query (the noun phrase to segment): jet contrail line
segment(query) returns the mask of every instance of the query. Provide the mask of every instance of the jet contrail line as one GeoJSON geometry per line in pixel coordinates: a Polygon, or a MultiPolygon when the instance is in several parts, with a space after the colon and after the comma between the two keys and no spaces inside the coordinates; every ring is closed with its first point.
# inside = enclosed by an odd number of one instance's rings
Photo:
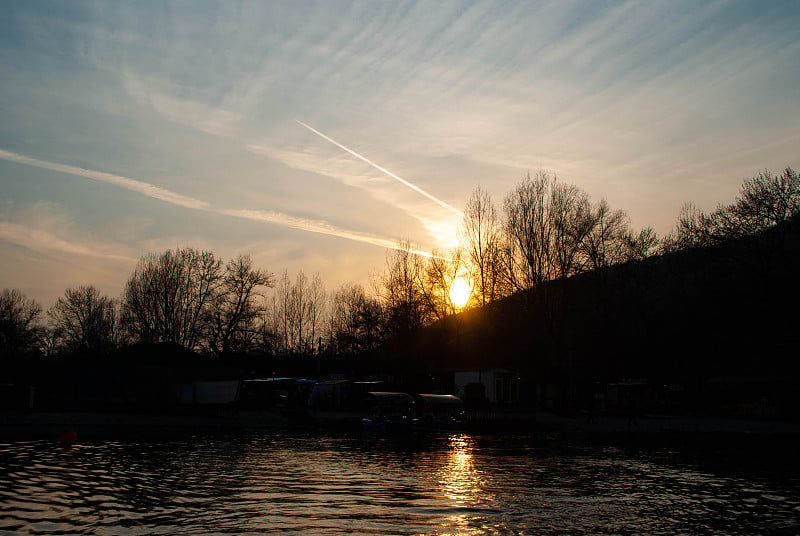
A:
{"type": "Polygon", "coordinates": [[[368,234],[351,231],[335,227],[324,221],[310,220],[272,211],[246,210],[217,210],[218,213],[233,217],[276,224],[283,226],[310,232],[347,239],[353,241],[365,243],[393,250],[407,250],[413,254],[426,257],[439,257],[428,252],[407,247],[396,241],[368,234]]]}
{"type": "MultiPolygon", "coordinates": [[[[413,254],[432,258],[432,254],[424,251],[403,247],[399,242],[373,235],[336,227],[324,221],[312,220],[272,211],[247,210],[214,208],[204,201],[182,195],[147,182],[109,173],[43,160],[0,149],[0,159],[39,168],[100,181],[134,191],[148,197],[186,208],[287,227],[313,233],[328,235],[389,249],[400,250],[408,249],[413,254]]],[[[0,226],[0,238],[7,237],[9,229],[0,226]]]]}
{"type": "Polygon", "coordinates": [[[404,179],[365,157],[353,150],[345,146],[307,124],[297,119],[293,119],[300,125],[355,157],[371,166],[381,172],[420,194],[444,208],[463,218],[463,213],[458,209],[404,179]]]}
{"type": "Polygon", "coordinates": [[[205,209],[209,206],[206,202],[182,195],[149,183],[110,173],[87,169],[38,159],[0,149],[0,159],[39,168],[87,178],[119,186],[139,193],[146,196],[176,205],[194,209],[205,209]]]}

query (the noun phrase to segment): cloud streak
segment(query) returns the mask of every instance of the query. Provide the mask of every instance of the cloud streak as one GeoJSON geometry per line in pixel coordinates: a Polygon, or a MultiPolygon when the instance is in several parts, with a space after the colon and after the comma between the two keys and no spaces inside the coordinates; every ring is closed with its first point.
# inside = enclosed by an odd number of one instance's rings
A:
{"type": "MultiPolygon", "coordinates": [[[[342,238],[353,241],[370,244],[388,249],[401,250],[407,249],[397,241],[384,238],[373,235],[340,229],[325,222],[296,217],[273,211],[268,211],[241,209],[223,209],[215,212],[234,217],[251,220],[272,223],[300,230],[342,238]]],[[[409,252],[431,258],[431,253],[413,248],[409,252]]]]}
{"type": "Polygon", "coordinates": [[[458,209],[422,189],[358,153],[333,139],[300,120],[293,119],[300,125],[329,142],[333,144],[379,171],[432,201],[462,218],[463,213],[458,209]]]}
{"type": "Polygon", "coordinates": [[[111,260],[123,261],[127,263],[135,263],[137,259],[127,256],[108,253],[98,250],[97,245],[90,246],[77,243],[73,241],[68,241],[58,237],[43,229],[35,229],[25,225],[0,220],[0,239],[34,251],[43,252],[54,251],[74,255],[86,256],[111,260]]]}
{"type": "MultiPolygon", "coordinates": [[[[12,162],[87,178],[119,186],[162,201],[187,208],[215,213],[227,216],[274,224],[304,231],[336,237],[389,249],[404,249],[398,241],[369,234],[339,228],[324,221],[302,218],[274,211],[214,208],[208,203],[170,191],[149,183],[117,175],[42,160],[0,149],[0,158],[12,162]]],[[[33,244],[51,244],[47,248],[73,253],[91,254],[90,250],[71,245],[66,241],[46,237],[35,231],[24,233],[24,227],[4,222],[0,228],[0,238],[20,245],[33,244]]],[[[412,253],[424,256],[432,256],[428,252],[412,249],[412,253]]]]}
{"type": "Polygon", "coordinates": [[[149,183],[114,174],[46,161],[26,156],[16,153],[0,149],[0,158],[12,162],[86,178],[118,186],[164,202],[193,209],[201,210],[209,208],[209,203],[182,195],[149,183]]]}

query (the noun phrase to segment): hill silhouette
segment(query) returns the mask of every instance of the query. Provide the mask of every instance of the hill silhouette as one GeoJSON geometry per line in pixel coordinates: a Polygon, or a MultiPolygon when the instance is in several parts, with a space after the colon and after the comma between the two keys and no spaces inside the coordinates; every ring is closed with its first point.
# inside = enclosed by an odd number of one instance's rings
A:
{"type": "Polygon", "coordinates": [[[800,217],[795,217],[763,233],[724,241],[713,246],[691,248],[614,266],[603,272],[591,272],[549,283],[533,296],[515,295],[444,320],[418,332],[416,336],[394,345],[388,353],[395,359],[411,360],[421,366],[441,370],[511,368],[535,384],[552,386],[562,391],[565,404],[575,405],[593,386],[637,377],[650,384],[679,385],[687,391],[684,409],[701,407],[710,385],[724,385],[734,390],[750,390],[759,383],[784,414],[797,412],[795,390],[800,374],[796,351],[800,344],[797,277],[800,266],[800,217]]]}

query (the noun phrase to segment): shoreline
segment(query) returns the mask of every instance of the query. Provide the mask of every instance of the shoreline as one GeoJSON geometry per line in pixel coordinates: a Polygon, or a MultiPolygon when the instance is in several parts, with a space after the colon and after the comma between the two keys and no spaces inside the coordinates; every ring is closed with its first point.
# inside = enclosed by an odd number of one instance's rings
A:
{"type": "MultiPolygon", "coordinates": [[[[233,411],[226,409],[215,412],[197,413],[167,413],[76,410],[72,411],[0,411],[0,438],[5,440],[57,438],[64,430],[75,430],[79,437],[98,438],[135,435],[143,437],[192,433],[217,432],[235,432],[264,429],[295,429],[301,427],[278,411],[233,411]]],[[[641,415],[632,424],[627,417],[597,415],[591,423],[583,416],[568,417],[546,412],[530,413],[530,420],[500,420],[487,426],[464,430],[468,433],[514,434],[536,432],[553,432],[576,433],[585,436],[628,436],[632,435],[701,437],[715,435],[748,436],[767,438],[781,436],[800,436],[800,423],[780,421],[725,417],[700,417],[641,415]]]]}

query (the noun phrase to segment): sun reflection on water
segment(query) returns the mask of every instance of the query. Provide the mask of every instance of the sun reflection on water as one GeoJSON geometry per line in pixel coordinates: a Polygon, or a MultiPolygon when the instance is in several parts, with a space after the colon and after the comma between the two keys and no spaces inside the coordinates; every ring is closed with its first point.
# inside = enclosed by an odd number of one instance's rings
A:
{"type": "Polygon", "coordinates": [[[442,492],[451,510],[445,521],[441,523],[441,527],[448,530],[454,530],[456,534],[484,534],[486,528],[480,520],[480,507],[490,502],[492,498],[486,489],[486,482],[481,472],[475,465],[473,439],[466,435],[453,435],[448,438],[447,458],[440,471],[439,480],[442,492]]]}

